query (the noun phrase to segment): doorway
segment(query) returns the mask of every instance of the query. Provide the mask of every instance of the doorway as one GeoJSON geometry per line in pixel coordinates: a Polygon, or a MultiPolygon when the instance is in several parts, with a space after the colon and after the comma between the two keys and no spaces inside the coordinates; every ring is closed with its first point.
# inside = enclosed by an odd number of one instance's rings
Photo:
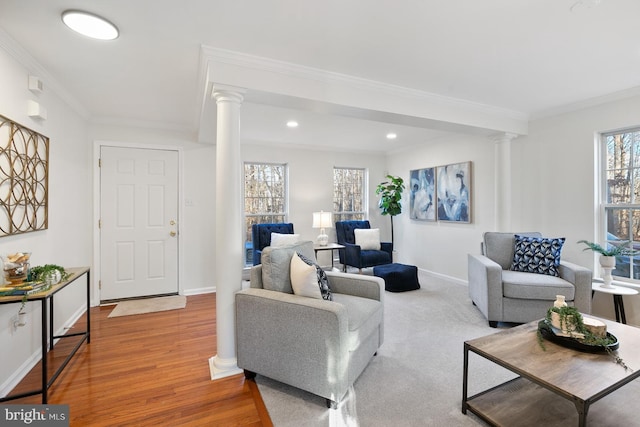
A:
{"type": "Polygon", "coordinates": [[[101,302],[131,298],[178,293],[178,250],[179,246],[178,221],[178,184],[179,160],[178,151],[170,149],[138,148],[102,145],[100,149],[100,216],[99,220],[100,252],[100,298],[101,302]]]}

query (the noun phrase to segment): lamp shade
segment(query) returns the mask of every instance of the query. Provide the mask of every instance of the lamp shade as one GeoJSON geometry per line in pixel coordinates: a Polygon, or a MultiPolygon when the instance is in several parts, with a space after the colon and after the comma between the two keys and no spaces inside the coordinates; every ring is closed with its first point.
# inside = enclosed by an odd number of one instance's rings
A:
{"type": "Polygon", "coordinates": [[[312,228],[332,228],[332,212],[327,212],[322,211],[318,212],[313,212],[313,221],[312,228]]]}
{"type": "Polygon", "coordinates": [[[325,228],[332,228],[332,212],[327,212],[321,211],[319,212],[313,212],[313,221],[312,228],[321,228],[321,231],[317,238],[317,243],[322,246],[326,246],[328,243],[328,236],[325,232],[325,228]]]}

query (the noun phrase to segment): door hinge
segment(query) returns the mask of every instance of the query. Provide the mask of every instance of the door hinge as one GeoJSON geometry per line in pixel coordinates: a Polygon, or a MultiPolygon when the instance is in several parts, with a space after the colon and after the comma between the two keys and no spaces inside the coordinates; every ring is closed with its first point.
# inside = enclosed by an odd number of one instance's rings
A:
{"type": "Polygon", "coordinates": [[[101,229],[101,219],[99,219],[98,222],[98,228],[101,229]]]}
{"type": "Polygon", "coordinates": [[[101,167],[101,158],[99,158],[98,161],[98,167],[101,167]]]}
{"type": "Polygon", "coordinates": [[[101,289],[101,281],[100,279],[98,283],[99,289],[100,291],[101,289]]]}

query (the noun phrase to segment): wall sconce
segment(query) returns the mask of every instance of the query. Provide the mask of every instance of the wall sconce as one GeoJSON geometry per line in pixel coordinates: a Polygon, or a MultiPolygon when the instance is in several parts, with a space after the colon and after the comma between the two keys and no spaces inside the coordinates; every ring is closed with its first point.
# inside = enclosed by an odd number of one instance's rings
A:
{"type": "Polygon", "coordinates": [[[313,222],[312,227],[321,229],[320,233],[317,238],[317,243],[322,246],[326,246],[328,243],[328,236],[325,232],[325,228],[332,228],[332,212],[327,212],[321,211],[319,212],[313,212],[313,222]]]}

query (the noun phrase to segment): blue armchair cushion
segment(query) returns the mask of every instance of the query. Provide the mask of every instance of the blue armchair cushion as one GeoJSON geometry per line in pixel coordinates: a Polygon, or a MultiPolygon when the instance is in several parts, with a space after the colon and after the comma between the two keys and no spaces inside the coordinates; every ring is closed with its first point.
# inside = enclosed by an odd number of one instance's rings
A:
{"type": "Polygon", "coordinates": [[[514,255],[511,270],[515,271],[542,274],[558,277],[561,251],[566,238],[553,238],[531,237],[515,235],[515,244],[514,255]]]}
{"type": "Polygon", "coordinates": [[[266,247],[271,246],[271,233],[290,234],[294,234],[294,228],[292,223],[267,223],[265,224],[253,224],[252,227],[253,261],[253,265],[257,265],[261,263],[262,250],[266,247]]]}
{"type": "Polygon", "coordinates": [[[393,247],[391,242],[380,242],[380,251],[372,250],[364,250],[356,244],[355,233],[355,229],[371,229],[369,220],[351,220],[349,221],[340,221],[336,222],[336,234],[338,243],[345,246],[345,250],[339,252],[341,263],[358,268],[372,267],[378,265],[388,264],[392,262],[392,255],[393,247]]]}

